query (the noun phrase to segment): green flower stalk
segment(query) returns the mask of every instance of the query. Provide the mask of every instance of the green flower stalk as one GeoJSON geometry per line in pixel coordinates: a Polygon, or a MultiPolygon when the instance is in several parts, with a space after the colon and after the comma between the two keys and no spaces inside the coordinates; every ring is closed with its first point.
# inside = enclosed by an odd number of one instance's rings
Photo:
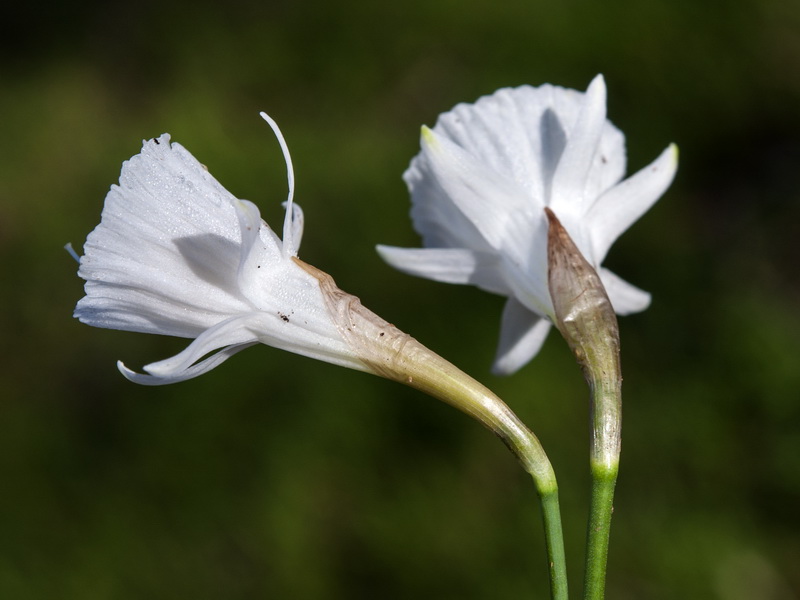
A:
{"type": "Polygon", "coordinates": [[[573,352],[589,386],[591,397],[591,437],[590,462],[592,477],[592,493],[587,541],[585,598],[595,600],[603,598],[614,489],[618,471],[621,437],[621,375],[619,349],[619,332],[614,310],[598,274],[583,256],[551,209],[545,208],[549,224],[548,235],[548,282],[556,317],[555,324],[573,352]]]}

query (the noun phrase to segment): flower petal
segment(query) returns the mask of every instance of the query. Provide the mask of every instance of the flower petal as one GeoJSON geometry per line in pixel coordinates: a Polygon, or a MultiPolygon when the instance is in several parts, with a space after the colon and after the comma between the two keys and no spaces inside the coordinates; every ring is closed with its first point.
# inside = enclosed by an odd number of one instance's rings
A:
{"type": "Polygon", "coordinates": [[[278,311],[273,313],[260,311],[239,315],[230,318],[210,328],[197,337],[184,351],[170,358],[144,366],[144,370],[152,375],[160,377],[173,377],[187,370],[202,357],[220,348],[260,342],[267,345],[331,363],[359,370],[368,370],[365,364],[357,358],[349,344],[345,341],[324,305],[320,295],[321,310],[325,313],[320,315],[311,314],[308,310],[285,312],[278,311]]]}
{"type": "Polygon", "coordinates": [[[504,88],[490,95],[482,97],[473,104],[459,104],[450,111],[439,116],[434,131],[452,141],[494,172],[517,183],[529,198],[536,198],[541,204],[546,196],[545,181],[552,178],[552,173],[563,149],[565,138],[564,132],[552,110],[552,105],[560,101],[562,96],[570,98],[565,102],[577,104],[574,92],[547,85],[540,88],[525,86],[517,88],[504,88]],[[542,137],[531,132],[547,132],[542,137]]]}
{"type": "Polygon", "coordinates": [[[605,268],[600,268],[598,272],[614,309],[617,314],[621,315],[625,315],[642,311],[646,309],[650,304],[652,298],[650,294],[628,283],[612,272],[605,268]]]}
{"type": "MultiPolygon", "coordinates": [[[[450,139],[497,173],[514,181],[525,190],[526,196],[538,199],[540,204],[549,198],[553,176],[567,144],[567,139],[586,103],[586,94],[570,89],[546,84],[538,87],[526,86],[501,89],[490,95],[480,98],[473,104],[460,104],[438,118],[434,131],[450,139]]],[[[623,138],[616,128],[605,126],[601,138],[621,147],[623,138]]],[[[617,182],[624,172],[624,152],[622,168],[614,164],[617,182]]],[[[597,91],[601,79],[590,90],[597,91]]]]}
{"type": "Polygon", "coordinates": [[[426,156],[418,155],[403,176],[411,194],[412,207],[410,212],[414,228],[420,235],[425,246],[431,248],[470,248],[488,252],[493,251],[475,225],[464,214],[449,197],[446,191],[439,186],[432,172],[432,165],[426,156]]]}
{"type": "Polygon", "coordinates": [[[546,338],[551,326],[550,321],[529,310],[514,298],[510,297],[505,305],[502,317],[500,338],[497,352],[492,372],[497,375],[511,375],[528,362],[538,353],[546,338]]]}
{"type": "Polygon", "coordinates": [[[150,374],[159,377],[171,377],[184,371],[204,356],[220,348],[236,345],[257,343],[259,339],[257,331],[263,327],[264,318],[260,313],[254,312],[229,318],[206,330],[193,341],[188,347],[178,354],[167,359],[146,365],[143,369],[150,374]]]}
{"type": "Polygon", "coordinates": [[[122,285],[88,282],[85,287],[87,295],[79,301],[72,315],[83,323],[97,327],[147,333],[155,333],[180,337],[195,337],[209,324],[219,320],[219,315],[209,312],[201,316],[198,311],[190,311],[190,319],[181,320],[181,316],[187,312],[173,302],[155,293],[122,285]]]}
{"type": "Polygon", "coordinates": [[[211,370],[238,352],[254,345],[257,342],[228,346],[206,359],[192,366],[171,375],[148,375],[137,373],[129,369],[120,361],[117,362],[117,366],[120,372],[129,380],[137,384],[154,386],[157,385],[165,385],[179,382],[194,378],[211,370]]]}
{"type": "MultiPolygon", "coordinates": [[[[527,255],[527,249],[530,242],[525,225],[527,221],[540,218],[539,211],[535,211],[535,202],[525,195],[524,191],[511,180],[501,176],[481,163],[473,156],[444,136],[440,136],[431,130],[423,129],[423,154],[430,166],[430,182],[445,195],[474,226],[490,248],[510,253],[509,259],[522,263],[527,255]]],[[[472,243],[466,247],[481,250],[481,244],[472,243]]]]}
{"type": "Polygon", "coordinates": [[[678,147],[672,144],[651,164],[609,190],[599,197],[589,209],[585,217],[590,228],[595,260],[599,263],[603,260],[614,241],[649,209],[667,189],[672,181],[677,169],[678,147]]]}
{"type": "Polygon", "coordinates": [[[606,122],[606,87],[602,75],[597,75],[586,90],[581,109],[574,124],[568,132],[567,144],[562,154],[553,179],[549,205],[554,212],[561,215],[568,210],[583,213],[582,204],[591,201],[592,197],[587,197],[587,182],[606,122]]]}
{"type": "Polygon", "coordinates": [[[492,293],[506,295],[510,294],[510,289],[504,280],[496,256],[487,253],[455,248],[434,248],[430,249],[402,248],[383,245],[378,245],[376,248],[381,257],[391,266],[405,273],[445,283],[460,284],[472,284],[492,293]]]}
{"type": "Polygon", "coordinates": [[[606,117],[606,87],[602,75],[597,75],[584,93],[554,86],[504,88],[471,104],[460,104],[440,116],[433,130],[423,128],[422,149],[403,176],[411,193],[413,226],[423,236],[424,251],[381,246],[377,249],[389,264],[407,273],[449,283],[469,283],[510,297],[505,309],[495,372],[512,373],[536,354],[549,329],[554,310],[548,286],[547,229],[543,208],[553,210],[586,260],[600,272],[617,313],[624,314],[646,308],[650,296],[599,267],[614,239],[649,207],[668,185],[675,171],[675,162],[659,167],[661,180],[638,174],[620,185],[626,167],[625,136],[606,117]]]}
{"type": "Polygon", "coordinates": [[[255,204],[245,200],[236,200],[235,207],[241,233],[240,252],[240,260],[237,270],[237,285],[241,295],[250,302],[250,308],[255,307],[255,300],[248,295],[253,283],[253,278],[257,278],[276,266],[286,262],[287,258],[282,250],[282,244],[277,236],[261,218],[259,210],[255,204]]]}

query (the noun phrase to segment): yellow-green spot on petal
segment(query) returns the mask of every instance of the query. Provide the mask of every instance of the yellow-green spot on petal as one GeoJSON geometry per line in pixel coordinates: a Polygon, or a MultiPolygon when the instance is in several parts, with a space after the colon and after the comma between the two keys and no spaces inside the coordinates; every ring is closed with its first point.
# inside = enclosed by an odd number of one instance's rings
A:
{"type": "Polygon", "coordinates": [[[435,135],[431,129],[427,126],[423,125],[421,129],[421,134],[422,142],[428,146],[433,149],[438,146],[438,142],[435,135]]]}

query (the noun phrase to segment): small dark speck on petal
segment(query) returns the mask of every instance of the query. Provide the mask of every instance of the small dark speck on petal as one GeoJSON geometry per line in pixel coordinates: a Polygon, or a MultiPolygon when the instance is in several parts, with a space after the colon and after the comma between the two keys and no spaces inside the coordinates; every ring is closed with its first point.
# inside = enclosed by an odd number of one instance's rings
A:
{"type": "Polygon", "coordinates": [[[153,140],[156,145],[160,145],[160,143],[158,139],[157,138],[153,138],[155,139],[153,140]]]}

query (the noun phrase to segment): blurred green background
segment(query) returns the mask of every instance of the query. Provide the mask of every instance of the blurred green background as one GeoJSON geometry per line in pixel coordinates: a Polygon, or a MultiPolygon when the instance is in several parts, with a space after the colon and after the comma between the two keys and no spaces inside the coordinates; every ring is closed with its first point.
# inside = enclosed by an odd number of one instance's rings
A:
{"type": "Polygon", "coordinates": [[[232,193],[257,202],[269,223],[281,222],[285,171],[274,136],[256,114],[265,109],[281,124],[296,164],[297,198],[307,214],[302,258],[332,274],[342,288],[494,389],[534,428],[550,454],[560,480],[572,590],[579,596],[587,499],[587,392],[565,344],[553,333],[537,359],[510,379],[489,375],[503,299],[474,290],[409,278],[384,266],[373,250],[376,243],[417,246],[401,174],[417,150],[420,124],[433,124],[439,113],[505,86],[548,82],[583,89],[597,72],[606,74],[610,117],[628,137],[629,173],[647,164],[672,140],[681,146],[680,174],[664,198],[616,244],[605,264],[655,297],[650,310],[621,320],[625,385],[624,449],[611,543],[609,599],[786,599],[800,597],[800,397],[798,286],[800,195],[800,3],[781,0],[566,1],[250,2],[144,2],[17,3],[0,17],[0,309],[2,412],[0,434],[0,599],[334,598],[546,598],[547,580],[540,515],[532,483],[498,440],[464,415],[403,386],[267,348],[251,348],[203,378],[164,388],[142,388],[124,380],[113,365],[117,358],[136,368],[181,350],[186,341],[88,328],[70,317],[83,285],[63,243],[81,244],[98,221],[105,193],[143,140],[167,132],[193,152],[232,193]]]}

